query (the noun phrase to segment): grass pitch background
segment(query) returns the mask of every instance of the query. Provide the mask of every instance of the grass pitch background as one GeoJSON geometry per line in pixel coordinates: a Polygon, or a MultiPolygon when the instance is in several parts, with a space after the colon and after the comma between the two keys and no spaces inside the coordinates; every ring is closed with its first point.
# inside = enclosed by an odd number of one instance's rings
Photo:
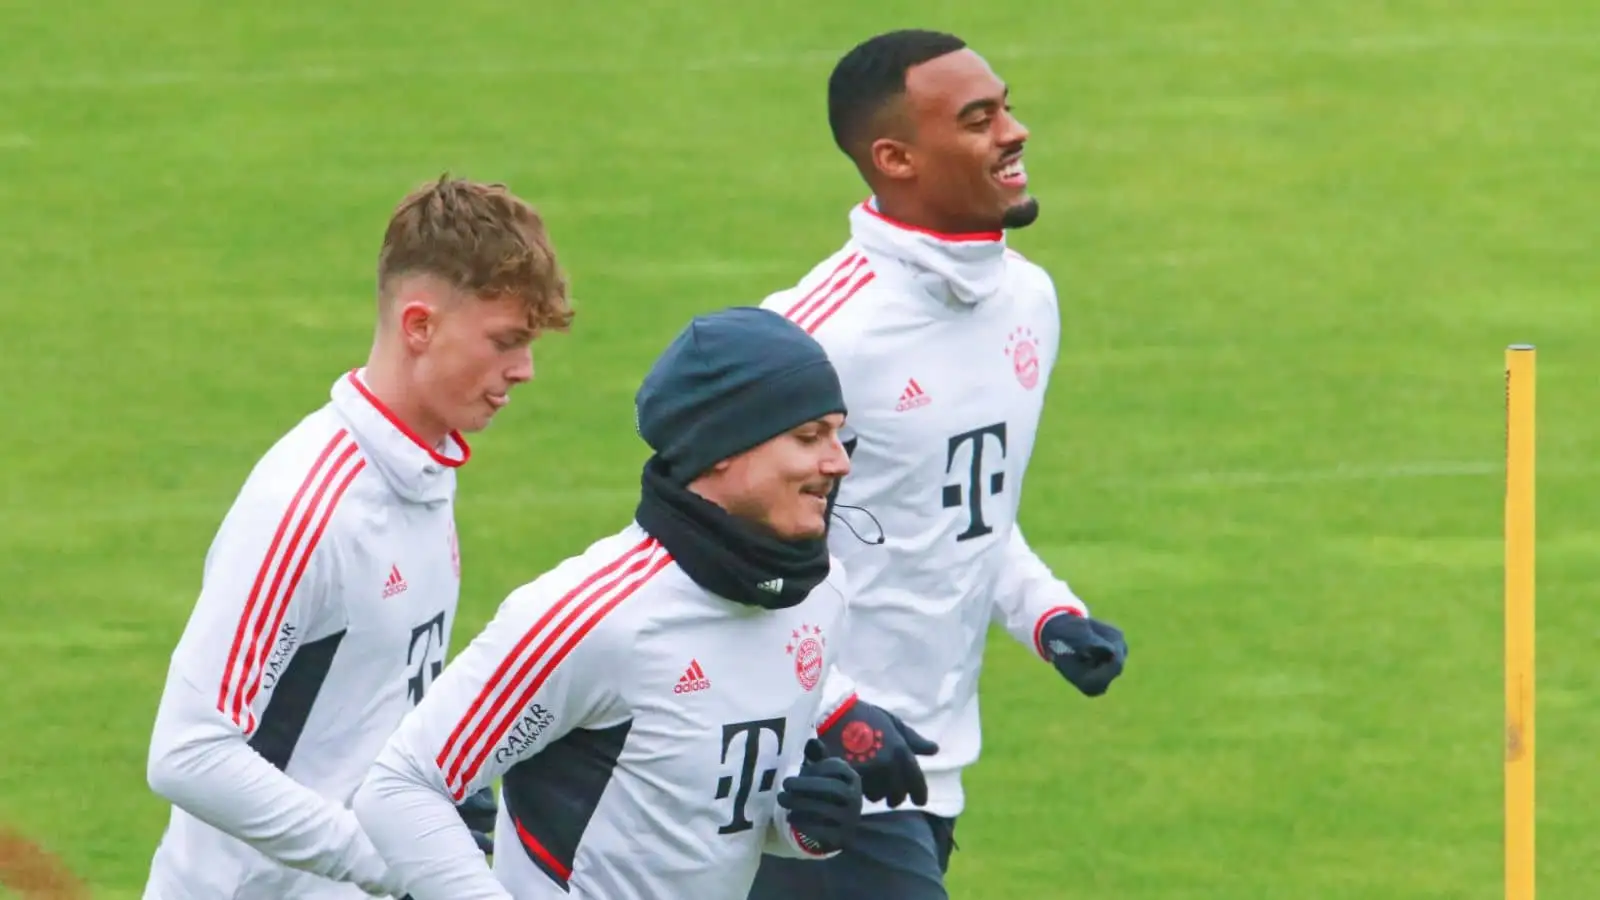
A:
{"type": "Polygon", "coordinates": [[[546,211],[582,311],[574,334],[538,345],[538,377],[483,436],[462,478],[463,642],[509,589],[623,521],[644,450],[631,431],[631,393],[650,358],[693,311],[760,299],[837,246],[862,187],[828,141],[822,100],[827,68],[847,46],[877,29],[915,24],[959,30],[993,61],[1033,134],[1027,162],[1046,214],[1013,244],[1054,272],[1063,303],[1064,345],[1023,510],[1031,541],[1097,610],[1129,631],[1128,674],[1105,699],[1087,703],[1007,638],[996,637],[983,687],[987,741],[950,879],[955,898],[1492,898],[1500,896],[1502,347],[1539,344],[1539,837],[1541,898],[1600,897],[1594,586],[1600,572],[1595,415],[1600,329],[1600,143],[1591,121],[1600,86],[1600,16],[1579,0],[1431,2],[1037,3],[526,4],[75,2],[0,6],[0,381],[8,440],[1,454],[0,815],[61,854],[106,897],[136,897],[165,814],[142,780],[146,739],[167,656],[192,601],[206,543],[249,465],[367,351],[372,265],[385,216],[404,190],[443,171],[506,181],[546,211]]]}

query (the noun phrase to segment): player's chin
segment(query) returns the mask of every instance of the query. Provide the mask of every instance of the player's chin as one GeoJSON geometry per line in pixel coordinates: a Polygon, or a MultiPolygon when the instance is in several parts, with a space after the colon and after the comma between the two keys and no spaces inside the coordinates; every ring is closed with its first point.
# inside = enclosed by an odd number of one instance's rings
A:
{"type": "Polygon", "coordinates": [[[485,406],[468,411],[463,414],[454,429],[464,434],[476,433],[487,429],[494,419],[498,409],[485,406]]]}
{"type": "Polygon", "coordinates": [[[820,516],[813,521],[808,521],[792,529],[786,540],[793,541],[808,541],[815,540],[825,537],[826,531],[824,521],[820,516]]]}
{"type": "Polygon", "coordinates": [[[1004,198],[1002,202],[1001,223],[1003,229],[1014,229],[1027,227],[1036,221],[1040,212],[1039,201],[1023,189],[1015,196],[1004,198]]]}
{"type": "Polygon", "coordinates": [[[789,541],[814,540],[826,536],[826,500],[809,494],[802,495],[800,505],[779,530],[780,537],[789,541]]]}

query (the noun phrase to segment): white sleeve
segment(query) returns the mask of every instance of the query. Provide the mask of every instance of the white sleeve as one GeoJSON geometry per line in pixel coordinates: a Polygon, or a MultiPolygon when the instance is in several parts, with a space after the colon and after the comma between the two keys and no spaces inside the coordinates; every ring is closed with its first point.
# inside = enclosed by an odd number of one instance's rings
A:
{"type": "MultiPolygon", "coordinates": [[[[806,736],[808,740],[831,726],[836,719],[857,702],[856,685],[852,678],[843,672],[836,661],[830,661],[821,685],[821,700],[810,731],[806,736]]],[[[788,823],[788,810],[776,806],[776,813],[770,824],[763,851],[774,856],[808,859],[826,859],[838,853],[823,853],[807,846],[788,823]]],[[[847,591],[845,611],[837,627],[840,637],[848,631],[849,609],[847,591]]],[[[803,751],[784,774],[785,778],[798,774],[805,757],[803,751]]],[[[831,565],[843,566],[836,558],[831,565]]]]}
{"type": "Polygon", "coordinates": [[[360,465],[360,456],[346,453],[317,473],[325,490],[288,493],[248,485],[231,508],[208,552],[199,596],[169,664],[149,746],[146,777],[152,790],[178,807],[286,865],[335,880],[353,882],[374,896],[393,893],[384,863],[366,839],[351,811],[297,782],[280,770],[288,753],[272,721],[261,720],[282,674],[309,645],[344,628],[344,606],[337,592],[339,556],[335,534],[324,531],[334,506],[360,465]]]}
{"type": "Polygon", "coordinates": [[[456,804],[573,729],[592,724],[612,703],[616,675],[631,666],[626,644],[613,636],[606,605],[569,602],[571,595],[553,591],[536,582],[510,594],[486,628],[448,666],[382,750],[353,801],[354,812],[413,900],[506,900],[511,896],[496,878],[456,810],[456,804]]]}
{"type": "Polygon", "coordinates": [[[836,664],[829,666],[822,685],[822,701],[814,724],[818,732],[827,731],[835,719],[854,705],[857,700],[856,682],[836,664]]]}
{"type": "MultiPolygon", "coordinates": [[[[1013,529],[1004,551],[999,573],[991,589],[993,604],[991,611],[992,620],[1000,623],[1013,638],[1032,649],[1040,658],[1047,658],[1040,643],[1039,634],[1044,622],[1063,613],[1086,617],[1091,615],[1085,603],[1078,597],[1065,580],[1055,575],[1029,546],[1019,523],[1013,529]]],[[[1028,264],[1039,280],[1039,298],[1047,307],[1048,314],[1039,329],[1041,363],[1046,381],[1054,370],[1060,347],[1059,306],[1053,281],[1044,269],[1028,264]]]]}
{"type": "Polygon", "coordinates": [[[821,686],[821,700],[817,714],[813,723],[818,731],[826,731],[833,720],[856,702],[857,686],[853,678],[840,666],[838,649],[847,645],[851,627],[851,609],[855,597],[844,562],[835,555],[830,560],[830,581],[841,594],[843,605],[840,615],[834,627],[834,649],[828,650],[827,666],[821,686]]]}
{"type": "Polygon", "coordinates": [[[1074,593],[1065,581],[1057,577],[1029,546],[1019,526],[1014,528],[1005,550],[998,577],[991,590],[994,603],[992,615],[1016,640],[1031,648],[1040,658],[1046,658],[1039,641],[1039,632],[1044,622],[1053,616],[1065,613],[1081,616],[1089,616],[1088,607],[1074,593]]]}

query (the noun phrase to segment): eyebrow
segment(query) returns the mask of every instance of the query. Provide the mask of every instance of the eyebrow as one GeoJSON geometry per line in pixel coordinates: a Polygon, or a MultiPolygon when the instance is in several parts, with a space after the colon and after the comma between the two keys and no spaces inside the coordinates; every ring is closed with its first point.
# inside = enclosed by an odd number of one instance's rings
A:
{"type": "Polygon", "coordinates": [[[984,98],[970,101],[961,108],[957,115],[957,119],[963,119],[976,111],[995,108],[1009,97],[1009,86],[1005,86],[1000,102],[990,98],[984,98]]]}

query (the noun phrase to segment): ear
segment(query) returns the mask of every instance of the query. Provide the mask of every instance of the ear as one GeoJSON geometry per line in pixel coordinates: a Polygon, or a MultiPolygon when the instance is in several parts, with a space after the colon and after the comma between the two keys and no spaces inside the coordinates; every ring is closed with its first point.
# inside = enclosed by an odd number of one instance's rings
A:
{"type": "Polygon", "coordinates": [[[429,344],[437,331],[439,322],[439,311],[431,304],[422,300],[413,299],[403,302],[398,311],[398,320],[401,337],[407,346],[420,350],[429,344]]]}
{"type": "Polygon", "coordinates": [[[869,150],[872,166],[886,177],[896,180],[907,180],[915,176],[915,170],[911,148],[904,142],[891,138],[879,138],[873,142],[869,150]]]}

